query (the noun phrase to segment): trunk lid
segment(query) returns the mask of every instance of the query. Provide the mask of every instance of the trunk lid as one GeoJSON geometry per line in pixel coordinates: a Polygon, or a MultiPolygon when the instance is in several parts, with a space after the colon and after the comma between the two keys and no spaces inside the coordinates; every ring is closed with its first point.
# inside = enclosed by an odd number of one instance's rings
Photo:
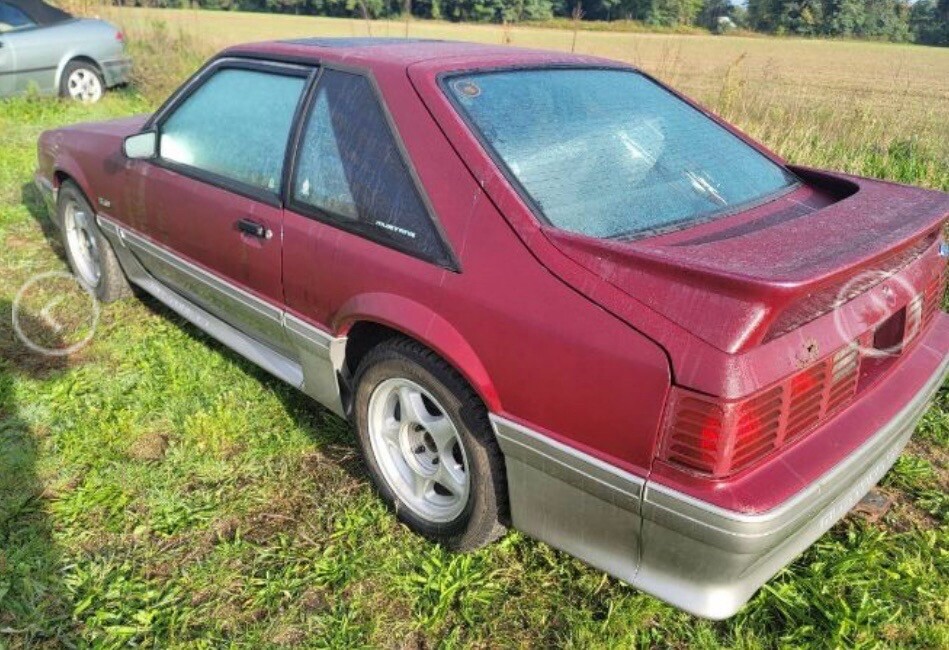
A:
{"type": "Polygon", "coordinates": [[[936,242],[939,229],[949,214],[949,194],[803,168],[791,168],[804,181],[796,190],[751,210],[669,234],[633,241],[597,240],[545,227],[545,234],[562,253],[601,278],[721,350],[734,354],[781,335],[830,311],[837,303],[855,296],[911,262],[936,242]],[[727,305],[728,318],[710,318],[709,314],[722,314],[727,305]],[[680,290],[669,291],[670,282],[680,290]]]}

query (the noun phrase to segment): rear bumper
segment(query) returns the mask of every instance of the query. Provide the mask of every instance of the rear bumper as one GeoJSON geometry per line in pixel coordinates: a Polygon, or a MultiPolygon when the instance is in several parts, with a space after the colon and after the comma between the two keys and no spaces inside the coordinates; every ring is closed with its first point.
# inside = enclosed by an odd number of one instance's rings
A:
{"type": "MultiPolygon", "coordinates": [[[[869,399],[886,399],[887,386],[912,386],[913,394],[876,432],[818,479],[781,504],[763,513],[744,513],[714,506],[662,485],[622,471],[504,419],[492,417],[506,459],[513,525],[659,598],[696,615],[714,619],[725,619],[738,611],[756,590],[837,522],[876,484],[898,458],[933,396],[949,373],[949,359],[945,352],[949,338],[949,316],[938,314],[931,328],[886,379],[872,389],[869,399]]],[[[867,421],[857,407],[841,416],[841,426],[858,426],[867,421]]]]}
{"type": "Polygon", "coordinates": [[[116,59],[102,62],[102,69],[105,82],[107,87],[112,87],[129,83],[131,81],[132,65],[132,60],[128,57],[124,56],[116,59]]]}

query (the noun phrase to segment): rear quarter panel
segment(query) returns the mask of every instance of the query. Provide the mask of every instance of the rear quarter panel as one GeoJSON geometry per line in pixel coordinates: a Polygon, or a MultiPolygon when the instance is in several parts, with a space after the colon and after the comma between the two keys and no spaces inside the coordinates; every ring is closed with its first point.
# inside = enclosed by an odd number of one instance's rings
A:
{"type": "Polygon", "coordinates": [[[556,278],[528,251],[454,151],[400,69],[377,69],[376,79],[419,176],[460,264],[460,272],[440,268],[314,220],[288,213],[285,228],[285,290],[291,309],[342,334],[356,321],[379,321],[401,330],[439,352],[466,376],[492,411],[642,476],[650,466],[670,375],[667,359],[660,347],[556,278]]]}
{"type": "Polygon", "coordinates": [[[61,24],[18,32],[6,35],[6,39],[15,50],[17,74],[13,92],[26,92],[32,87],[45,94],[57,93],[66,64],[75,59],[84,58],[94,61],[101,69],[103,62],[122,57],[125,47],[115,36],[118,30],[107,23],[96,20],[77,20],[61,24]]]}

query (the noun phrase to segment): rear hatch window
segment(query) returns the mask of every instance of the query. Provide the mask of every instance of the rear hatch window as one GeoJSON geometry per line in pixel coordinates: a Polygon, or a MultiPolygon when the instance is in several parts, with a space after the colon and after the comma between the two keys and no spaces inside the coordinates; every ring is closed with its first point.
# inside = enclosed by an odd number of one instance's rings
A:
{"type": "Polygon", "coordinates": [[[791,173],[655,82],[630,69],[550,68],[492,71],[451,76],[444,82],[450,98],[541,220],[557,228],[598,238],[631,239],[681,228],[760,204],[789,190],[798,183],[791,173]]]}

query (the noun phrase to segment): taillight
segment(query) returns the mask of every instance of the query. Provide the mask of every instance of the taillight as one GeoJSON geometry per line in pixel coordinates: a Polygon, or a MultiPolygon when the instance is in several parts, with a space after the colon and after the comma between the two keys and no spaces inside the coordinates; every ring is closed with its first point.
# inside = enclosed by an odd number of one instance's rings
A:
{"type": "Polygon", "coordinates": [[[855,398],[862,369],[870,381],[887,367],[887,363],[909,347],[930,324],[939,309],[946,289],[948,269],[945,265],[905,307],[864,333],[851,344],[771,386],[740,400],[723,400],[674,386],[668,401],[659,453],[661,459],[712,478],[724,478],[745,469],[783,446],[803,436],[855,398]]]}
{"type": "Polygon", "coordinates": [[[921,329],[924,329],[932,320],[936,313],[940,308],[943,296],[945,294],[947,282],[947,273],[949,273],[949,268],[944,265],[940,274],[935,277],[927,286],[922,293],[921,320],[921,329]]]}
{"type": "Polygon", "coordinates": [[[720,400],[675,386],[672,390],[660,452],[660,458],[714,478],[727,477],[751,465],[782,446],[800,437],[852,399],[855,394],[859,375],[860,357],[856,344],[845,348],[775,385],[741,400],[720,400]]]}
{"type": "Polygon", "coordinates": [[[124,43],[125,39],[124,33],[121,31],[117,31],[115,35],[115,39],[120,42],[124,43]]]}

